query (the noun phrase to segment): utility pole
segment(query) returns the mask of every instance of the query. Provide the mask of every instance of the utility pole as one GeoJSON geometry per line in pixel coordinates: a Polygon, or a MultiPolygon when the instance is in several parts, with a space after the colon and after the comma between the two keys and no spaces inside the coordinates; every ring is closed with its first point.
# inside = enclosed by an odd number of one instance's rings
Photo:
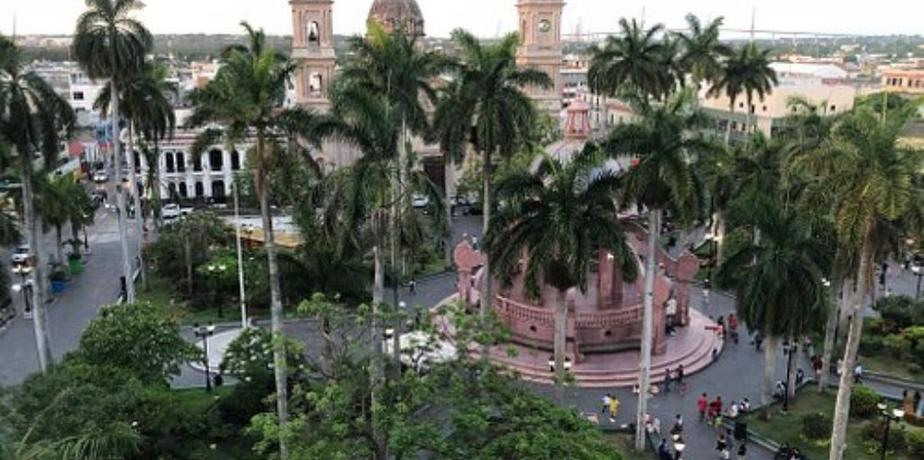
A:
{"type": "Polygon", "coordinates": [[[243,265],[241,233],[241,220],[239,212],[239,189],[236,178],[232,182],[235,218],[236,240],[237,262],[238,271],[239,291],[242,329],[246,329],[248,326],[245,290],[243,265]]]}

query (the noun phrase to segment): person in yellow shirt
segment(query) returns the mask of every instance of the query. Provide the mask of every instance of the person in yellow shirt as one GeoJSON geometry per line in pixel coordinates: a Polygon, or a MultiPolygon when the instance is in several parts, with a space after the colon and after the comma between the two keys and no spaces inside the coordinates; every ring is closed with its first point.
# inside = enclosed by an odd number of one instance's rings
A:
{"type": "Polygon", "coordinates": [[[609,408],[609,414],[611,419],[615,419],[618,409],[620,403],[616,396],[612,395],[610,399],[609,408]]]}

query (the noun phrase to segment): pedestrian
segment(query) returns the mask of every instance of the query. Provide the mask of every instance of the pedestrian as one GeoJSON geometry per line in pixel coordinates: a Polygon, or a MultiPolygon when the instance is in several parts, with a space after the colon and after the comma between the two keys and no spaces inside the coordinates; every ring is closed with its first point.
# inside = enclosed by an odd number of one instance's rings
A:
{"type": "Polygon", "coordinates": [[[672,336],[676,335],[675,326],[677,322],[676,320],[677,314],[677,302],[676,298],[672,295],[666,302],[665,308],[666,320],[666,332],[672,336]]]}
{"type": "Polygon", "coordinates": [[[761,332],[757,332],[757,333],[754,338],[754,343],[756,352],[761,352],[761,348],[764,338],[761,332]]]}
{"type": "Polygon", "coordinates": [[[820,380],[823,364],[821,357],[815,354],[811,359],[812,368],[815,376],[815,380],[820,380]]]}
{"type": "Polygon", "coordinates": [[[732,420],[736,419],[740,412],[740,406],[736,401],[732,401],[728,408],[727,413],[727,417],[732,420]]]}
{"type": "Polygon", "coordinates": [[[743,398],[739,406],[739,412],[742,413],[746,413],[750,412],[751,406],[751,402],[750,404],[749,398],[743,398]]]}
{"type": "Polygon", "coordinates": [[[722,339],[724,340],[726,337],[726,326],[725,317],[721,315],[720,315],[717,321],[717,328],[718,326],[717,332],[722,339]]]}
{"type": "Polygon", "coordinates": [[[710,405],[710,416],[713,418],[717,418],[722,414],[723,404],[721,396],[716,396],[716,398],[710,405]]]}
{"type": "Polygon", "coordinates": [[[737,460],[746,460],[747,458],[747,449],[746,444],[742,443],[739,446],[737,453],[737,460]]]}
{"type": "Polygon", "coordinates": [[[727,322],[728,328],[731,335],[732,339],[735,344],[739,344],[739,337],[737,329],[738,327],[738,321],[736,315],[732,313],[728,315],[727,322]]]}
{"type": "Polygon", "coordinates": [[[914,410],[916,415],[921,416],[924,412],[922,409],[922,396],[920,391],[915,391],[913,399],[914,405],[914,410]]]}
{"type": "Polygon", "coordinates": [[[681,414],[676,414],[673,426],[672,425],[671,434],[674,435],[678,435],[682,434],[683,430],[683,419],[681,414]]]}
{"type": "Polygon", "coordinates": [[[416,281],[413,279],[411,279],[408,284],[409,293],[412,295],[416,295],[416,281]]]}
{"type": "Polygon", "coordinates": [[[727,450],[728,446],[727,438],[726,437],[724,433],[720,433],[717,439],[716,444],[715,450],[718,451],[727,450]]]}
{"type": "Polygon", "coordinates": [[[858,362],[853,372],[854,376],[855,384],[861,384],[862,382],[863,373],[863,369],[862,365],[858,362]]]}
{"type": "Polygon", "coordinates": [[[680,390],[681,396],[685,396],[686,392],[686,383],[684,380],[685,372],[683,364],[679,364],[675,372],[675,380],[680,390]]]}
{"type": "Polygon", "coordinates": [[[652,428],[654,432],[660,436],[661,432],[661,423],[659,418],[655,417],[653,420],[652,424],[652,428]]]}
{"type": "Polygon", "coordinates": [[[665,371],[664,388],[664,392],[667,393],[670,391],[670,387],[672,379],[672,372],[670,368],[668,367],[665,371]]]}
{"type": "Polygon", "coordinates": [[[707,393],[702,393],[700,397],[698,398],[696,402],[700,417],[700,421],[704,421],[706,418],[707,410],[709,405],[707,393]]]}
{"type": "Polygon", "coordinates": [[[672,456],[669,448],[667,445],[667,439],[662,438],[659,444],[658,449],[658,460],[672,460],[672,456]]]}
{"type": "Polygon", "coordinates": [[[603,396],[602,401],[603,405],[601,411],[602,414],[606,414],[606,413],[609,408],[612,397],[608,392],[607,394],[603,396]]]}
{"type": "Polygon", "coordinates": [[[799,368],[798,368],[796,372],[796,378],[795,383],[797,388],[804,382],[805,376],[803,369],[799,368]]]}
{"type": "Polygon", "coordinates": [[[617,415],[618,409],[620,403],[615,395],[611,395],[609,406],[609,413],[611,422],[615,422],[615,419],[617,415]]]}

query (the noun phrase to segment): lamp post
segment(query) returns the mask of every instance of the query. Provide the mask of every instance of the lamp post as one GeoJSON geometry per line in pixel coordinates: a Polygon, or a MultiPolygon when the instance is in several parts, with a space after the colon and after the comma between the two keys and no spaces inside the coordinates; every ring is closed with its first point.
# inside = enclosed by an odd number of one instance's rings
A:
{"type": "Polygon", "coordinates": [[[789,407],[789,397],[791,390],[790,386],[791,384],[791,377],[793,356],[797,354],[798,350],[798,345],[795,340],[784,342],[783,347],[784,351],[787,355],[786,384],[785,382],[784,389],[783,412],[787,412],[789,407]]]}
{"type": "Polygon", "coordinates": [[[32,271],[32,267],[22,264],[13,266],[12,271],[13,273],[19,275],[21,281],[19,285],[14,285],[13,289],[17,292],[21,291],[23,295],[24,309],[23,316],[27,319],[32,319],[32,307],[31,303],[32,285],[31,280],[27,280],[32,271]]]}
{"type": "Polygon", "coordinates": [[[213,298],[217,299],[218,309],[218,317],[223,319],[223,307],[218,295],[216,291],[219,283],[215,276],[222,277],[227,269],[226,265],[222,264],[209,264],[206,268],[210,274],[210,278],[212,279],[213,294],[213,298]]]}
{"type": "Polygon", "coordinates": [[[236,244],[239,293],[242,328],[244,329],[248,328],[244,275],[243,261],[242,240],[242,228],[239,210],[239,193],[236,181],[232,182],[234,205],[236,235],[236,244]]]}
{"type": "Polygon", "coordinates": [[[703,282],[703,312],[708,315],[710,304],[710,298],[711,280],[713,273],[713,269],[716,264],[716,257],[715,238],[712,233],[707,233],[705,236],[705,240],[709,247],[709,259],[707,263],[707,275],[703,282]]]}
{"type": "Polygon", "coordinates": [[[901,420],[905,414],[904,410],[899,408],[895,408],[890,411],[885,403],[881,402],[877,406],[885,420],[886,424],[882,441],[881,450],[881,460],[885,460],[887,451],[890,432],[890,426],[892,422],[901,420]]]}
{"type": "Polygon", "coordinates": [[[209,356],[208,338],[214,334],[215,326],[211,323],[206,326],[200,326],[197,322],[193,326],[195,336],[202,339],[205,358],[204,363],[205,367],[206,389],[210,393],[212,390],[209,356]]]}

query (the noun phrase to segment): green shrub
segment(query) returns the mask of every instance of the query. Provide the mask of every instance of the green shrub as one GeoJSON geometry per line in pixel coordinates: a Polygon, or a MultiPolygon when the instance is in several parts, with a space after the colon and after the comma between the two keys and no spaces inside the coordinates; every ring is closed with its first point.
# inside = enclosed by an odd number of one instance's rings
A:
{"type": "Polygon", "coordinates": [[[881,335],[873,333],[864,333],[861,337],[859,348],[860,355],[869,356],[878,354],[884,347],[884,341],[881,335]]]}
{"type": "Polygon", "coordinates": [[[801,433],[806,439],[815,441],[827,439],[830,436],[832,428],[832,422],[831,418],[823,413],[808,414],[802,418],[802,424],[801,433]]]}
{"type": "Polygon", "coordinates": [[[890,296],[881,298],[876,304],[874,308],[880,312],[881,317],[888,327],[887,333],[894,333],[906,328],[914,325],[916,304],[912,298],[905,296],[890,296]]]}
{"type": "MultiPolygon", "coordinates": [[[[866,423],[861,430],[861,434],[867,445],[871,446],[876,445],[872,452],[879,452],[885,435],[886,423],[884,420],[878,419],[866,423]]],[[[898,424],[893,422],[890,426],[888,452],[901,452],[906,450],[906,431],[898,424]]]]}
{"type": "Polygon", "coordinates": [[[914,458],[924,458],[924,430],[915,430],[913,429],[908,431],[905,437],[908,451],[914,458]]]}
{"type": "Polygon", "coordinates": [[[877,405],[881,400],[880,396],[871,388],[867,386],[859,385],[853,389],[851,396],[850,407],[851,415],[866,418],[876,415],[878,411],[877,405]]]}
{"type": "Polygon", "coordinates": [[[897,359],[901,359],[910,347],[910,344],[902,334],[891,334],[882,339],[881,340],[882,346],[888,354],[897,359]]]}

